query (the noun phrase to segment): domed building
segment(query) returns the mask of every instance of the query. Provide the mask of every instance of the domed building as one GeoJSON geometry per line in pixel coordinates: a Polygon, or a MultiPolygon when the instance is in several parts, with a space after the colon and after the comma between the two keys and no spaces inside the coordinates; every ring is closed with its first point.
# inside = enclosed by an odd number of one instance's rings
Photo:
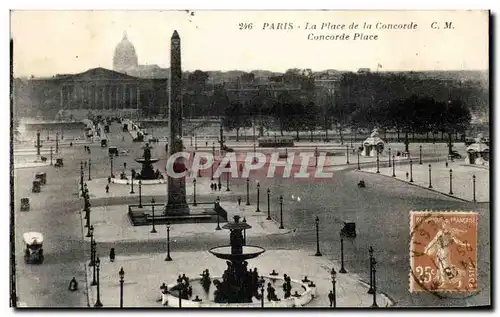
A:
{"type": "Polygon", "coordinates": [[[125,31],[122,39],[115,48],[113,60],[113,70],[120,72],[125,73],[129,70],[137,68],[138,64],[138,57],[135,48],[132,43],[128,39],[125,31]]]}
{"type": "Polygon", "coordinates": [[[162,68],[155,64],[149,65],[138,65],[138,56],[134,46],[128,39],[126,32],[124,32],[123,38],[117,45],[114,52],[113,61],[113,70],[125,74],[141,78],[160,79],[166,79],[169,75],[169,68],[162,68]]]}

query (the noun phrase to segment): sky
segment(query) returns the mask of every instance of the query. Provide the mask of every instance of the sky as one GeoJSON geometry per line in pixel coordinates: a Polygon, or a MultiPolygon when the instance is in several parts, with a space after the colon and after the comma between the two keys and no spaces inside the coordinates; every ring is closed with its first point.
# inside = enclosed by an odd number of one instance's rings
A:
{"type": "Polygon", "coordinates": [[[374,70],[380,65],[380,71],[459,70],[488,70],[488,11],[317,11],[196,11],[193,15],[185,11],[11,11],[11,35],[14,40],[14,76],[49,76],[62,73],[78,73],[97,67],[112,69],[113,50],[122,38],[125,31],[136,49],[140,64],[157,64],[161,67],[169,67],[170,36],[174,30],[178,30],[181,40],[183,70],[251,70],[258,69],[284,72],[290,68],[310,68],[314,71],[331,69],[355,71],[360,68],[370,68],[374,70]],[[412,22],[417,25],[417,29],[407,30],[386,30],[376,29],[377,23],[388,24],[407,24],[412,22]],[[351,40],[308,40],[309,35],[343,35],[351,35],[351,40]],[[272,23],[293,23],[294,30],[278,30],[264,29],[264,24],[270,27],[272,23]],[[352,40],[355,33],[379,36],[376,40],[352,40]],[[345,24],[346,29],[320,29],[323,23],[331,26],[345,24]],[[252,24],[252,29],[240,29],[240,23],[252,24]],[[306,23],[317,25],[317,30],[306,30],[306,23]],[[351,23],[359,24],[358,30],[347,29],[351,23]],[[445,22],[452,22],[453,29],[444,29],[445,22]],[[361,29],[365,22],[372,25],[372,29],[361,29]],[[437,22],[441,29],[431,29],[432,22],[437,22]]]}

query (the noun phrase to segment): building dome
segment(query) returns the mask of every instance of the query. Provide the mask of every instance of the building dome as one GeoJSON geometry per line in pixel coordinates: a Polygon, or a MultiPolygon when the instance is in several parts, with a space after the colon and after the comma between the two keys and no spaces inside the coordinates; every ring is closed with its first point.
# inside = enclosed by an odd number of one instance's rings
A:
{"type": "Polygon", "coordinates": [[[138,63],[138,58],[135,49],[133,45],[127,38],[127,34],[125,32],[123,38],[118,44],[115,49],[113,60],[113,70],[120,72],[125,72],[130,69],[137,67],[138,63]]]}

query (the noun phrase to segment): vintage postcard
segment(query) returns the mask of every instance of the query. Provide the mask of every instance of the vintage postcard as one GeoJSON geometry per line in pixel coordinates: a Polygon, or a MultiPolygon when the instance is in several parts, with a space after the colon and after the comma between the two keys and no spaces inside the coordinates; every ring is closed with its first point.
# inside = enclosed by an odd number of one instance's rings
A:
{"type": "Polygon", "coordinates": [[[490,144],[489,11],[218,11],[189,9],[146,11],[11,11],[11,151],[12,173],[10,228],[10,304],[17,308],[239,308],[334,308],[491,307],[490,144]]]}

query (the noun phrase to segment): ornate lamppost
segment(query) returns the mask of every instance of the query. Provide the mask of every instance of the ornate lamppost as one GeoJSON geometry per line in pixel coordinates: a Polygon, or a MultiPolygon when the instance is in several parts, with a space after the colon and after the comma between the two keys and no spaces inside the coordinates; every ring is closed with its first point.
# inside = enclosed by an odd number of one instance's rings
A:
{"type": "Polygon", "coordinates": [[[247,200],[246,205],[248,206],[250,205],[249,198],[249,181],[250,181],[248,177],[246,180],[246,192],[247,200]]]}
{"type": "Polygon", "coordinates": [[[122,266],[119,272],[120,282],[120,308],[123,308],[123,295],[124,277],[125,273],[123,269],[123,267],[122,266]]]}
{"type": "Polygon", "coordinates": [[[80,183],[81,187],[82,197],[84,197],[84,174],[83,165],[83,161],[81,161],[80,168],[80,183]]]}
{"type": "Polygon", "coordinates": [[[152,213],[152,228],[151,233],[157,233],[156,229],[155,228],[155,199],[153,198],[151,199],[152,213]]]}
{"type": "Polygon", "coordinates": [[[165,261],[172,261],[172,259],[170,255],[170,222],[167,222],[166,226],[167,228],[167,255],[165,259],[165,261]]]}
{"type": "Polygon", "coordinates": [[[140,208],[144,207],[142,205],[142,180],[139,180],[139,208],[140,208]]]}
{"type": "Polygon", "coordinates": [[[360,152],[358,148],[357,153],[357,169],[360,170],[360,152]]]}
{"type": "Polygon", "coordinates": [[[98,256],[96,260],[97,279],[97,298],[96,302],[94,306],[98,308],[103,307],[103,305],[100,300],[100,259],[98,256]]]}
{"type": "Polygon", "coordinates": [[[283,197],[281,194],[280,197],[280,225],[279,229],[284,229],[283,222],[283,197]]]}
{"type": "MultiPolygon", "coordinates": [[[[349,159],[349,148],[347,144],[346,146],[346,164],[350,164],[349,159]]],[[[351,141],[352,143],[352,139],[351,137],[351,141]]]]}
{"type": "Polygon", "coordinates": [[[316,239],[317,249],[315,255],[316,256],[322,256],[322,255],[319,248],[319,219],[317,215],[315,219],[316,231],[316,239]]]}
{"type": "Polygon", "coordinates": [[[91,178],[91,160],[89,157],[88,166],[88,179],[90,182],[91,178]]]}
{"type": "Polygon", "coordinates": [[[94,242],[95,244],[94,235],[94,228],[92,224],[90,227],[90,237],[91,243],[90,241],[91,249],[91,258],[89,264],[89,266],[94,266],[95,264],[95,253],[94,242]]]}
{"type": "Polygon", "coordinates": [[[337,274],[334,268],[332,266],[331,274],[332,284],[333,302],[333,307],[336,308],[336,274],[337,274]]]}
{"type": "Polygon", "coordinates": [[[53,163],[53,148],[51,145],[50,150],[50,164],[52,167],[53,163]]]}
{"type": "Polygon", "coordinates": [[[267,192],[267,211],[268,215],[266,219],[267,220],[271,220],[270,211],[270,190],[268,187],[267,192]]]}
{"type": "Polygon", "coordinates": [[[372,246],[370,246],[369,249],[369,262],[370,280],[370,285],[369,289],[367,293],[369,294],[373,294],[374,290],[373,285],[373,262],[374,260],[373,255],[373,251],[374,251],[372,246]]]}
{"type": "Polygon", "coordinates": [[[452,195],[453,195],[452,186],[452,169],[449,170],[450,183],[450,187],[449,194],[452,195]]]}
{"type": "Polygon", "coordinates": [[[429,171],[429,183],[428,188],[432,188],[431,189],[433,188],[431,180],[431,164],[428,165],[429,171]]]}
{"type": "Polygon", "coordinates": [[[134,190],[134,176],[135,174],[132,170],[131,177],[131,189],[130,194],[134,194],[135,193],[134,190]]]}
{"type": "Polygon", "coordinates": [[[261,183],[257,182],[257,208],[256,212],[260,212],[260,184],[261,183]]]}
{"type": "Polygon", "coordinates": [[[376,164],[377,168],[376,173],[380,173],[379,166],[379,152],[377,147],[376,150],[376,155],[377,153],[376,158],[376,164]]]}
{"type": "Polygon", "coordinates": [[[226,191],[230,191],[229,182],[230,177],[230,173],[228,171],[226,179],[226,191]]]}
{"type": "Polygon", "coordinates": [[[389,166],[390,168],[391,166],[391,148],[388,148],[388,156],[389,160],[388,158],[389,166]]]}
{"type": "Polygon", "coordinates": [[[193,179],[193,206],[197,206],[196,197],[196,179],[193,179]]]}
{"type": "Polygon", "coordinates": [[[377,263],[375,259],[373,258],[372,266],[373,276],[373,294],[372,292],[373,298],[373,302],[371,306],[372,307],[378,307],[376,300],[376,289],[377,291],[376,284],[376,265],[377,263]]]}
{"type": "Polygon", "coordinates": [[[422,145],[420,145],[419,148],[419,163],[420,165],[423,164],[422,159],[422,145]]]}
{"type": "Polygon", "coordinates": [[[113,155],[111,154],[109,155],[110,161],[110,177],[113,178],[113,155]]]}
{"type": "MultiPolygon", "coordinates": [[[[396,177],[395,170],[395,157],[393,154],[392,159],[393,163],[392,164],[393,172],[392,177],[396,177]]],[[[389,159],[390,161],[390,158],[389,159]]]]}
{"type": "Polygon", "coordinates": [[[215,206],[214,210],[216,211],[217,215],[217,226],[215,230],[222,230],[220,226],[220,220],[219,209],[220,199],[218,196],[215,202],[215,206]]]}
{"type": "MultiPolygon", "coordinates": [[[[215,179],[214,178],[214,164],[211,164],[211,180],[215,179]]],[[[215,163],[215,146],[213,141],[212,144],[212,149],[213,159],[215,163]]]]}
{"type": "Polygon", "coordinates": [[[318,163],[318,158],[319,154],[318,152],[318,148],[316,147],[314,151],[315,159],[315,167],[317,167],[318,163]]]}
{"type": "Polygon", "coordinates": [[[473,202],[476,202],[476,176],[474,175],[472,176],[473,182],[473,202]]]}
{"type": "Polygon", "coordinates": [[[413,165],[412,160],[410,157],[410,163],[409,161],[410,165],[410,182],[415,182],[413,181],[412,172],[412,163],[413,165]]]}
{"type": "Polygon", "coordinates": [[[346,269],[345,271],[344,262],[344,241],[342,237],[341,238],[340,240],[341,244],[341,269],[338,271],[341,273],[347,273],[346,269]]]}
{"type": "MultiPolygon", "coordinates": [[[[93,278],[91,284],[91,286],[93,286],[97,285],[96,274],[97,261],[98,257],[95,261],[94,265],[92,266],[93,270],[93,278]]],[[[96,258],[96,253],[95,242],[94,240],[93,249],[93,257],[96,258]]]]}

